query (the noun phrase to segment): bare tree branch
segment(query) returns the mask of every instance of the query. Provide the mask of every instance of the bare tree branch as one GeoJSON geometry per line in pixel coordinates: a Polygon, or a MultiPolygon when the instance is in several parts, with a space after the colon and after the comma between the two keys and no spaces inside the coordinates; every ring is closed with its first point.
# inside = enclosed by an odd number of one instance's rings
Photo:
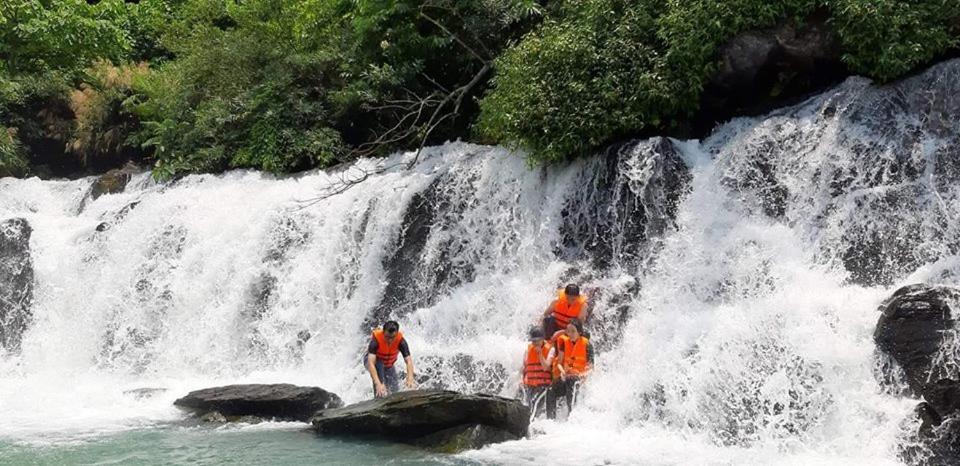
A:
{"type": "Polygon", "coordinates": [[[471,47],[464,42],[460,37],[454,34],[448,29],[436,20],[421,10],[419,15],[430,22],[447,34],[454,40],[481,62],[488,62],[490,58],[485,58],[478,53],[471,47]]]}
{"type": "MultiPolygon", "coordinates": [[[[344,193],[352,187],[367,180],[373,176],[402,165],[407,169],[412,169],[418,162],[422,152],[434,131],[444,123],[454,120],[458,117],[463,102],[492,70],[492,61],[479,53],[456,34],[424,11],[425,6],[420,10],[419,15],[442,31],[483,65],[467,83],[450,90],[425,73],[420,75],[437,89],[423,97],[405,87],[401,89],[407,98],[388,100],[380,105],[364,106],[368,110],[390,112],[396,117],[396,122],[392,127],[386,128],[373,140],[361,144],[351,151],[347,159],[352,160],[377,154],[380,150],[418,135],[419,143],[412,159],[404,164],[400,163],[369,169],[362,169],[353,165],[338,175],[338,181],[322,188],[316,197],[299,201],[299,209],[305,209],[330,197],[344,193]],[[429,118],[422,120],[429,113],[429,118]]],[[[473,31],[467,31],[488,54],[488,49],[473,31]]]]}

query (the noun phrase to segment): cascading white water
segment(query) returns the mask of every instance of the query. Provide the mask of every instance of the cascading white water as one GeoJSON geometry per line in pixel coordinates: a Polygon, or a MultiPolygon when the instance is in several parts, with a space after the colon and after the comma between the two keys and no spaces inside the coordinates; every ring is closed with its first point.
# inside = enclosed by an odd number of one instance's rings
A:
{"type": "Polygon", "coordinates": [[[531,169],[521,157],[501,149],[458,143],[427,149],[413,169],[402,168],[413,154],[399,154],[385,161],[363,160],[343,171],[277,178],[251,172],[195,176],[159,186],[146,175],[136,176],[122,193],[88,199],[92,181],[0,180],[0,219],[23,218],[30,224],[34,282],[31,318],[18,353],[0,356],[0,438],[29,442],[58,441],[175,420],[182,416],[169,403],[190,389],[232,382],[287,382],[322,386],[353,402],[369,396],[370,386],[358,363],[371,324],[390,316],[400,319],[425,385],[514,395],[526,333],[560,284],[574,279],[599,290],[590,329],[600,354],[581,406],[565,424],[538,420],[533,437],[466,454],[467,458],[502,463],[894,463],[911,424],[912,401],[897,399],[877,382],[872,334],[878,305],[894,285],[916,280],[958,284],[960,237],[960,101],[960,64],[952,61],[894,87],[877,88],[858,78],[796,107],[763,117],[734,120],[702,142],[655,139],[621,145],[593,158],[557,168],[531,169]],[[316,194],[363,171],[373,173],[347,191],[319,200],[316,194]],[[141,401],[122,392],[139,387],[167,387],[165,394],[141,401]]]}

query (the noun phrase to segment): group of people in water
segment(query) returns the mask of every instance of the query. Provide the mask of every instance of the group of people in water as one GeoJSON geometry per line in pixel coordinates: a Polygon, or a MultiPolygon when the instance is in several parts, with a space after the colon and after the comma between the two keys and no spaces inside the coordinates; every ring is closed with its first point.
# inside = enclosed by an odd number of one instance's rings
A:
{"type": "MultiPolygon", "coordinates": [[[[529,342],[525,350],[521,375],[522,400],[538,415],[544,412],[550,420],[556,417],[558,399],[565,401],[568,410],[573,408],[580,388],[588,376],[593,365],[593,350],[588,335],[584,334],[583,325],[589,314],[589,297],[575,284],[570,284],[557,291],[557,296],[544,311],[541,324],[529,330],[529,342]]],[[[371,378],[375,397],[382,397],[399,390],[400,381],[395,369],[396,361],[402,357],[406,367],[405,387],[411,389],[416,388],[413,359],[407,343],[399,329],[399,323],[391,320],[384,323],[381,328],[373,330],[364,362],[365,367],[371,378]]]]}

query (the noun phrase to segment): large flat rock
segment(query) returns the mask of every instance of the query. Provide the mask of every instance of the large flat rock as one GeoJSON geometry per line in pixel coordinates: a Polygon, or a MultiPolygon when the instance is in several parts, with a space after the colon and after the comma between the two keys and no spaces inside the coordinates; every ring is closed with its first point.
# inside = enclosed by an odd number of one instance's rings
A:
{"type": "Polygon", "coordinates": [[[317,387],[306,387],[287,384],[245,384],[209,388],[194,391],[174,402],[174,405],[192,410],[201,415],[212,412],[217,412],[228,418],[232,417],[251,416],[268,419],[299,421],[308,421],[316,411],[342,406],[342,401],[337,395],[317,387]]]}
{"type": "Polygon", "coordinates": [[[387,397],[362,402],[340,408],[328,409],[318,412],[311,422],[319,434],[328,435],[377,437],[408,442],[429,448],[436,447],[446,449],[453,445],[453,449],[478,448],[484,444],[520,438],[526,436],[530,418],[529,409],[517,400],[482,394],[471,395],[441,390],[420,390],[395,393],[387,397]]]}

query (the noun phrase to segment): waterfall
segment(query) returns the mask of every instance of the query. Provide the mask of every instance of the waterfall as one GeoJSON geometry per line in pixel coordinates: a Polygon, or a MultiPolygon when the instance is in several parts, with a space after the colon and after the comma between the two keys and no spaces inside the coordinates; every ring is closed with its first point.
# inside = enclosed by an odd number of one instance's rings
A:
{"type": "Polygon", "coordinates": [[[514,396],[526,333],[561,284],[573,281],[598,290],[589,330],[597,349],[597,370],[584,390],[584,402],[565,423],[537,421],[531,439],[487,447],[466,457],[491,462],[697,462],[768,463],[772,461],[892,463],[912,428],[911,403],[880,383],[872,334],[879,302],[896,286],[910,282],[960,283],[960,98],[960,62],[953,60],[895,85],[877,86],[857,77],[799,104],[763,116],[731,120],[703,141],[657,138],[620,143],[595,156],[558,167],[531,168],[521,155],[499,148],[456,142],[426,149],[411,168],[412,152],[285,178],[247,171],[192,176],[159,185],[146,174],[135,176],[122,193],[90,198],[91,178],[69,181],[0,179],[0,219],[28,223],[30,285],[25,306],[0,305],[0,325],[19,342],[0,351],[0,437],[34,442],[144,426],[179,419],[169,401],[191,389],[231,382],[288,382],[322,386],[353,402],[369,397],[370,383],[359,363],[371,327],[389,317],[399,320],[413,352],[422,385],[514,396]],[[156,385],[170,390],[150,400],[134,400],[122,391],[156,385]],[[340,186],[349,188],[325,198],[317,194],[340,186]]]}

